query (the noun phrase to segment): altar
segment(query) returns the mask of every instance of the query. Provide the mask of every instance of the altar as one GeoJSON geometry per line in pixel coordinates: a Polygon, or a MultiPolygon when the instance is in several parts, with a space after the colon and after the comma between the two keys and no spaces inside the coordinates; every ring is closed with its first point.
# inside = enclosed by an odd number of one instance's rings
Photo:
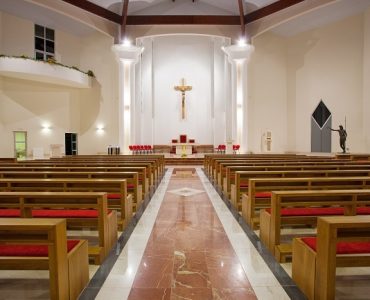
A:
{"type": "Polygon", "coordinates": [[[194,143],[172,143],[171,145],[172,147],[176,147],[176,155],[191,155],[192,153],[192,147],[196,144],[194,143]]]}

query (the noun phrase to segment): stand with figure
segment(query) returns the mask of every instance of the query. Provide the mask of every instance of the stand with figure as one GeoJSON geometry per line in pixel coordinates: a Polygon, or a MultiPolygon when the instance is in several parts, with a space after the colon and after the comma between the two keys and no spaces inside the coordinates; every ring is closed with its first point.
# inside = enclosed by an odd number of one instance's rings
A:
{"type": "Polygon", "coordinates": [[[340,146],[342,149],[343,153],[346,153],[346,143],[347,133],[345,129],[344,129],[342,125],[339,125],[339,129],[334,129],[330,128],[331,131],[337,131],[339,133],[340,141],[340,146]]]}

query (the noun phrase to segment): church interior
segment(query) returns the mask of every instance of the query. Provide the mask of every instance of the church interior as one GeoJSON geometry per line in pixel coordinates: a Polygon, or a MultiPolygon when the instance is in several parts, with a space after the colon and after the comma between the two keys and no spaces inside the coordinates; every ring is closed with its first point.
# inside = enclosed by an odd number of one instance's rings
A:
{"type": "Polygon", "coordinates": [[[369,299],[370,287],[370,117],[370,0],[0,0],[0,299],[43,299],[62,300],[85,299],[177,300],[298,299],[369,299]]]}

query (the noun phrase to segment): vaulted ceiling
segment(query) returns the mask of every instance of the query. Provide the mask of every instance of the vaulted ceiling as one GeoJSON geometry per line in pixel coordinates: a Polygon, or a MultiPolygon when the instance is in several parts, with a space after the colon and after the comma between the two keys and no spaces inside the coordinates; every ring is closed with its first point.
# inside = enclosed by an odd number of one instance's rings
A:
{"type": "MultiPolygon", "coordinates": [[[[282,14],[289,9],[293,10],[312,1],[319,3],[329,3],[317,9],[311,9],[304,13],[297,13],[296,17],[289,17],[268,29],[279,35],[290,36],[362,12],[370,7],[370,0],[249,0],[193,0],[155,0],[129,0],[128,5],[127,25],[174,24],[208,24],[241,25],[239,1],[243,7],[244,21],[249,32],[251,26],[260,26],[258,22],[252,22],[268,16],[275,17],[274,13],[282,14]]],[[[0,10],[47,26],[82,36],[86,35],[94,31],[94,27],[83,22],[51,9],[41,3],[53,2],[68,3],[87,12],[111,21],[114,28],[114,23],[121,25],[124,21],[122,16],[123,4],[126,0],[0,0],[0,10]]]]}
{"type": "MultiPolygon", "coordinates": [[[[181,15],[185,14],[198,15],[238,15],[239,11],[238,0],[194,0],[174,0],[129,0],[129,15],[181,15]]],[[[123,1],[117,0],[88,0],[88,1],[105,8],[117,14],[121,14],[123,1]]],[[[246,12],[251,12],[277,1],[275,0],[251,0],[247,1],[243,0],[243,4],[246,12]]]]}
{"type": "Polygon", "coordinates": [[[238,0],[58,0],[69,3],[117,23],[126,23],[128,25],[167,24],[207,24],[242,25],[240,16],[243,16],[243,23],[249,23],[294,5],[308,0],[238,0]],[[128,8],[126,11],[124,2],[128,8]],[[128,15],[127,19],[123,18],[128,15]]]}

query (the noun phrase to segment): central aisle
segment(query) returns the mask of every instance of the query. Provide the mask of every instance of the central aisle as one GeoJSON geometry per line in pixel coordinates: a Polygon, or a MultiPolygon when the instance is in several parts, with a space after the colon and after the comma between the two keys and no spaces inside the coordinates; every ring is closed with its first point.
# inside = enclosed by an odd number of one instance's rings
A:
{"type": "Polygon", "coordinates": [[[217,215],[194,169],[186,171],[174,169],[173,174],[168,186],[167,191],[157,217],[132,287],[129,299],[236,299],[257,299],[252,288],[217,215]]]}
{"type": "Polygon", "coordinates": [[[201,168],[183,168],[168,168],[166,174],[140,219],[113,268],[102,286],[96,299],[132,299],[149,300],[164,299],[197,299],[201,300],[212,299],[289,299],[286,293],[226,206],[204,174],[201,168]]]}

